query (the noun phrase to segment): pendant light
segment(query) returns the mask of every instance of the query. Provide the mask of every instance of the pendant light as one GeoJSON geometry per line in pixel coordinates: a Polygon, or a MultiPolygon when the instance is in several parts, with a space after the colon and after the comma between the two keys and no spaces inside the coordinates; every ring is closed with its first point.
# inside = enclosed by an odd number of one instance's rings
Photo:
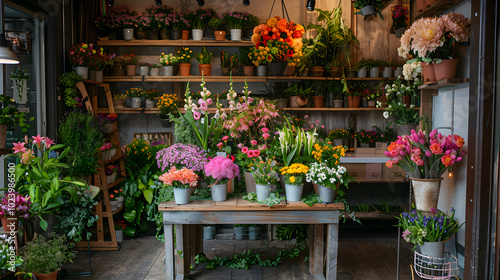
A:
{"type": "Polygon", "coordinates": [[[7,44],[7,40],[5,39],[5,35],[3,31],[4,29],[4,9],[3,2],[4,1],[0,0],[0,18],[1,16],[0,23],[0,64],[19,64],[19,60],[17,56],[14,52],[14,51],[9,48],[7,44]]]}

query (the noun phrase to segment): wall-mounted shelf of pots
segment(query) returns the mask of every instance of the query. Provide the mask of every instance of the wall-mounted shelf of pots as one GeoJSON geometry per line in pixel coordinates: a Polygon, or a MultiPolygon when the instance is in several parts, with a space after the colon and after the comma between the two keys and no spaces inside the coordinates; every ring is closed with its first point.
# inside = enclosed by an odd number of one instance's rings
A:
{"type": "Polygon", "coordinates": [[[438,0],[435,4],[419,13],[415,18],[416,19],[424,17],[430,17],[441,14],[445,11],[449,10],[450,8],[451,7],[463,1],[464,0],[438,0]]]}
{"type": "MultiPolygon", "coordinates": [[[[202,76],[106,76],[102,78],[104,83],[109,82],[172,82],[201,82],[202,76]]],[[[232,79],[233,82],[267,82],[266,77],[254,76],[233,76],[232,79]]],[[[204,79],[205,82],[222,82],[229,83],[231,80],[229,76],[205,76],[204,79]]]]}
{"type": "Polygon", "coordinates": [[[446,79],[419,86],[419,89],[424,90],[433,89],[437,89],[445,87],[453,86],[458,84],[465,83],[469,82],[469,78],[459,78],[457,79],[446,79]]]}
{"type": "MultiPolygon", "coordinates": [[[[343,79],[339,77],[311,77],[289,76],[267,76],[267,80],[272,81],[291,81],[312,80],[316,80],[320,81],[329,80],[336,80],[340,81],[343,79]]],[[[393,80],[397,79],[395,77],[387,78],[380,77],[378,78],[347,78],[346,76],[346,80],[367,81],[374,81],[389,80],[393,80]]]]}
{"type": "Polygon", "coordinates": [[[167,40],[132,40],[128,41],[122,40],[105,40],[97,42],[100,47],[116,46],[117,47],[152,47],[156,46],[179,47],[204,47],[245,47],[254,46],[251,41],[233,41],[227,40],[223,41],[207,40],[167,40]]]}
{"type": "MultiPolygon", "coordinates": [[[[116,114],[159,114],[160,112],[159,108],[114,108],[116,114]]],[[[100,114],[104,114],[109,113],[109,109],[107,108],[97,108],[97,113],[100,114]]],[[[216,112],[216,108],[208,108],[208,112],[210,113],[214,113],[216,112]]],[[[180,109],[180,113],[185,113],[185,109],[181,108],[180,109]]],[[[230,109],[225,108],[228,110],[230,109]]]]}
{"type": "Polygon", "coordinates": [[[383,111],[387,109],[385,108],[363,108],[365,107],[359,108],[315,108],[301,107],[299,108],[284,108],[281,110],[286,111],[304,111],[325,112],[340,112],[359,111],[383,111]]]}

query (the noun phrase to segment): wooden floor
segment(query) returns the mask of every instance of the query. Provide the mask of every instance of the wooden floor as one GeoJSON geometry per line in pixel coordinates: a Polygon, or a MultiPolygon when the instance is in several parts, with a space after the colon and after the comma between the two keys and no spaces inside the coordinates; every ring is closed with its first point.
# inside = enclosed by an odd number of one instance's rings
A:
{"type": "MultiPolygon", "coordinates": [[[[357,280],[396,279],[397,237],[397,229],[390,226],[360,227],[341,224],[339,246],[338,269],[338,280],[357,280]]],[[[140,280],[138,279],[154,280],[165,279],[163,259],[163,244],[152,236],[148,236],[130,240],[124,240],[120,251],[92,251],[92,276],[85,278],[71,278],[75,279],[89,279],[102,280],[123,279],[140,280]]],[[[255,279],[315,279],[308,272],[308,267],[303,257],[284,262],[277,267],[265,267],[255,266],[248,270],[241,270],[219,267],[214,270],[203,269],[203,265],[194,269],[188,279],[204,280],[255,279]]],[[[278,250],[288,245],[283,241],[218,240],[204,241],[204,253],[211,258],[215,253],[220,257],[228,256],[229,257],[246,249],[264,249],[274,245],[278,250]]],[[[412,260],[411,245],[402,241],[400,280],[407,280],[412,279],[411,271],[409,266],[412,260]]],[[[88,256],[87,252],[80,251],[75,262],[64,267],[69,272],[89,271],[88,256]]],[[[421,279],[415,276],[414,279],[421,279]]]]}

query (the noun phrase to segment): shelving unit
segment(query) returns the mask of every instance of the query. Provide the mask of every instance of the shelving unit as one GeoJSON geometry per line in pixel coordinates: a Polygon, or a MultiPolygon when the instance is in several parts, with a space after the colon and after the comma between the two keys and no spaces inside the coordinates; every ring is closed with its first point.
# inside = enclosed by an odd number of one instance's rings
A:
{"type": "Polygon", "coordinates": [[[440,14],[445,11],[450,9],[450,7],[454,6],[459,3],[463,1],[464,0],[439,0],[439,1],[434,4],[434,5],[430,7],[418,14],[415,18],[416,19],[424,17],[429,17],[440,14]]]}
{"type": "Polygon", "coordinates": [[[129,41],[121,40],[104,40],[98,42],[98,46],[103,47],[109,47],[113,46],[120,47],[148,47],[155,46],[178,47],[183,47],[181,46],[190,47],[249,47],[254,46],[251,41],[233,41],[227,40],[223,41],[207,40],[202,40],[198,41],[192,40],[138,40],[134,39],[129,41]]]}
{"type": "MultiPolygon", "coordinates": [[[[103,78],[103,82],[166,82],[201,82],[203,76],[105,76],[103,78]]],[[[236,82],[265,82],[267,81],[266,77],[252,76],[233,76],[231,81],[236,82]]],[[[225,82],[229,83],[231,80],[230,76],[205,76],[204,79],[205,82],[225,82]]]]}

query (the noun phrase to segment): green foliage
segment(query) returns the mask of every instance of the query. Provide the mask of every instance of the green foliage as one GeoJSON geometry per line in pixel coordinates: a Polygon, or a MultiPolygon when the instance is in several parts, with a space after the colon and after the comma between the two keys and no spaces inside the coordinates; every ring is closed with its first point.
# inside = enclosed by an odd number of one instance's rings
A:
{"type": "Polygon", "coordinates": [[[313,192],[303,196],[304,197],[300,200],[309,206],[310,208],[311,206],[312,208],[313,204],[319,203],[322,203],[322,201],[318,194],[314,192],[313,192]]]}
{"type": "Polygon", "coordinates": [[[60,211],[57,212],[56,216],[58,223],[55,228],[58,233],[66,235],[70,239],[75,242],[78,242],[84,240],[90,240],[92,234],[87,229],[93,225],[98,220],[98,216],[92,211],[93,206],[97,205],[99,203],[94,200],[94,193],[90,192],[90,186],[84,185],[79,185],[64,183],[64,185],[72,186],[77,190],[78,198],[76,204],[71,203],[71,198],[68,194],[64,194],[62,198],[64,200],[64,204],[60,206],[60,211]]]}
{"type": "Polygon", "coordinates": [[[194,131],[191,127],[189,123],[181,116],[170,114],[169,115],[170,121],[171,121],[175,122],[174,131],[177,143],[187,144],[191,144],[196,145],[197,143],[196,136],[194,131]]]}
{"type": "Polygon", "coordinates": [[[98,164],[98,160],[95,155],[99,148],[103,145],[104,137],[100,129],[98,120],[90,114],[79,111],[73,111],[68,113],[59,126],[59,135],[63,143],[69,148],[68,159],[68,163],[71,167],[69,170],[71,176],[90,175],[95,174],[98,164]]]}
{"type": "Polygon", "coordinates": [[[75,107],[79,103],[76,98],[78,97],[78,91],[75,85],[76,83],[81,81],[83,80],[82,76],[75,74],[77,73],[73,71],[64,74],[60,77],[59,82],[65,89],[64,90],[64,97],[65,105],[69,107],[75,107]]]}
{"type": "Polygon", "coordinates": [[[248,193],[247,195],[243,195],[242,198],[250,202],[257,202],[262,204],[266,204],[269,207],[279,204],[283,201],[285,201],[285,197],[280,197],[279,192],[275,191],[276,192],[271,192],[270,196],[264,200],[262,201],[257,201],[257,197],[256,193],[252,192],[248,193]]]}
{"type": "Polygon", "coordinates": [[[358,211],[363,212],[370,212],[372,210],[370,204],[359,204],[357,207],[358,211]]]}
{"type": "Polygon", "coordinates": [[[276,238],[280,240],[289,240],[296,239],[297,243],[300,243],[307,242],[307,235],[308,225],[294,224],[282,224],[284,225],[279,225],[276,231],[276,238]]]}
{"type": "Polygon", "coordinates": [[[254,265],[259,265],[262,267],[275,267],[280,264],[284,260],[293,259],[299,256],[302,252],[306,250],[306,246],[301,244],[294,247],[287,248],[279,251],[276,258],[271,258],[263,259],[264,255],[256,253],[255,250],[245,250],[239,254],[235,255],[231,258],[221,258],[216,256],[212,261],[203,253],[196,255],[195,260],[195,264],[205,263],[207,269],[214,269],[220,266],[226,266],[235,269],[250,269],[254,265]]]}
{"type": "Polygon", "coordinates": [[[25,272],[32,272],[44,274],[48,274],[54,271],[61,269],[63,264],[67,262],[71,262],[76,256],[76,252],[71,250],[75,244],[68,242],[66,236],[53,233],[51,233],[48,238],[41,235],[29,242],[23,247],[21,248],[20,253],[25,262],[20,267],[20,271],[25,272]]]}
{"type": "MultiPolygon", "coordinates": [[[[18,109],[15,107],[15,103],[13,99],[8,95],[2,94],[0,97],[0,101],[2,104],[2,108],[0,108],[0,125],[7,125],[8,128],[12,128],[18,125],[22,128],[22,132],[26,132],[30,127],[26,122],[26,113],[19,113],[18,109]]],[[[34,117],[29,120],[34,121],[34,117]]]]}
{"type": "Polygon", "coordinates": [[[5,270],[15,271],[16,267],[20,266],[23,262],[23,260],[20,256],[16,256],[15,248],[12,246],[14,237],[12,236],[3,235],[0,239],[0,269],[5,270]],[[12,257],[13,259],[10,258],[12,257]],[[13,263],[11,262],[14,261],[13,263]]]}
{"type": "Polygon", "coordinates": [[[199,64],[211,64],[211,61],[213,54],[212,52],[208,52],[206,48],[207,47],[202,47],[201,53],[196,53],[195,56],[199,64]]]}
{"type": "Polygon", "coordinates": [[[238,55],[239,61],[245,66],[253,66],[252,59],[250,56],[253,52],[252,48],[248,47],[246,48],[240,48],[240,51],[238,55]]]}

